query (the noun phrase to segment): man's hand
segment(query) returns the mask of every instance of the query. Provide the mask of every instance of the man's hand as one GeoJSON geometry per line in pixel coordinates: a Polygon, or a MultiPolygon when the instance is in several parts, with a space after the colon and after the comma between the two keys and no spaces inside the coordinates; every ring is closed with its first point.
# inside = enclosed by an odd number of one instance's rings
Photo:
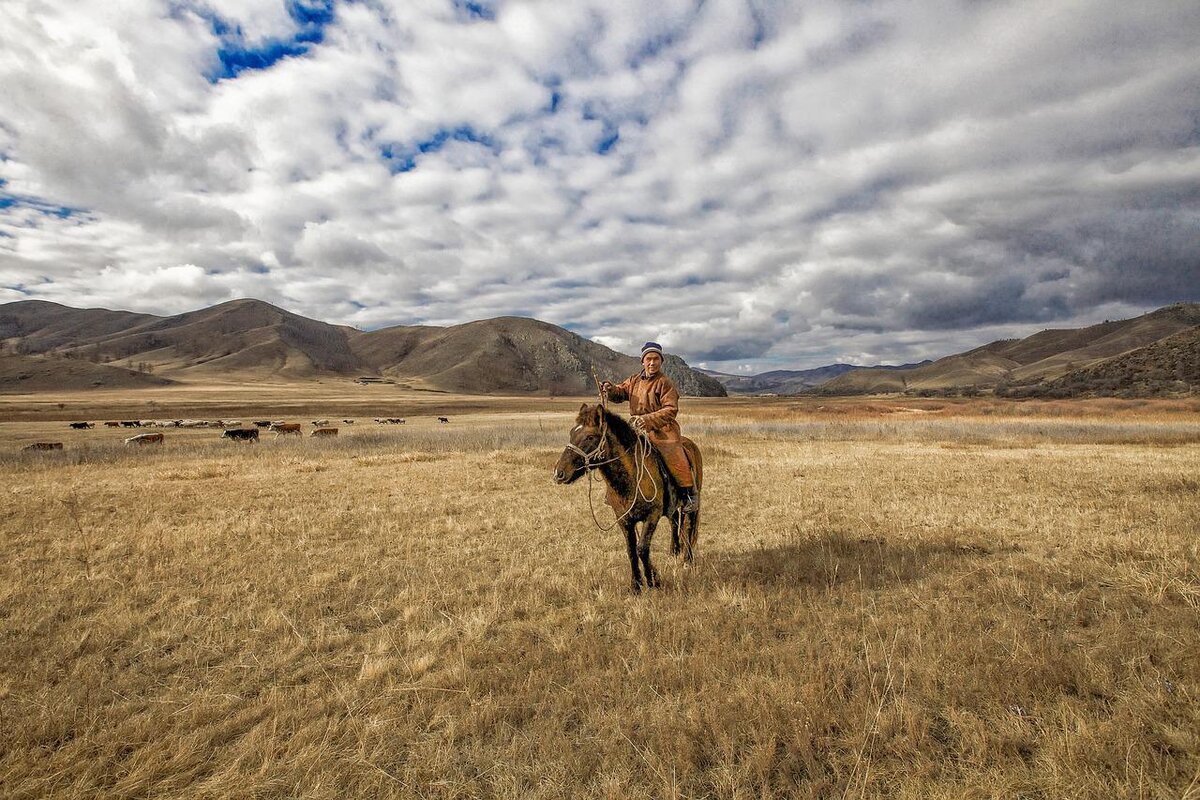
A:
{"type": "Polygon", "coordinates": [[[632,419],[632,424],[634,428],[639,434],[647,434],[647,429],[645,421],[642,416],[634,416],[632,419]]]}
{"type": "Polygon", "coordinates": [[[600,383],[600,387],[601,391],[606,395],[610,394],[615,387],[613,383],[607,380],[600,383]]]}

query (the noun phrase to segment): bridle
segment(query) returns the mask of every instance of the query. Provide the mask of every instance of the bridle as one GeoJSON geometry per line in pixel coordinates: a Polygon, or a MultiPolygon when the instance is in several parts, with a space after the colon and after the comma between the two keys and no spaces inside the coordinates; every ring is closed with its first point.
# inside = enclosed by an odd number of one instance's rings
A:
{"type": "Polygon", "coordinates": [[[605,414],[601,412],[601,423],[598,444],[590,451],[586,451],[569,441],[565,447],[579,455],[583,461],[584,468],[588,470],[594,469],[605,464],[612,463],[620,458],[620,454],[599,462],[593,459],[604,458],[607,441],[608,426],[605,414]]]}

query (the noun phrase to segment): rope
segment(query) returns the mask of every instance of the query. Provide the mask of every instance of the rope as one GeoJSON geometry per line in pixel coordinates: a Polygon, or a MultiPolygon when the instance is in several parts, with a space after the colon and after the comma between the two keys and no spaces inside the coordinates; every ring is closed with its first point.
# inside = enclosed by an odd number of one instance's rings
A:
{"type": "MultiPolygon", "coordinates": [[[[597,467],[620,459],[620,454],[602,462],[590,463],[585,454],[585,466],[588,476],[588,489],[589,509],[597,530],[607,533],[615,529],[640,500],[648,502],[657,502],[659,495],[659,485],[653,482],[654,492],[652,496],[646,496],[642,490],[642,478],[649,476],[649,468],[646,462],[652,446],[648,436],[640,432],[634,447],[634,457],[635,467],[633,496],[628,508],[615,518],[614,522],[606,528],[599,520],[595,510],[592,486],[595,481],[593,470],[597,467]]],[[[596,453],[607,442],[606,436],[602,436],[601,442],[592,452],[596,453]]],[[[569,444],[570,448],[584,455],[580,449],[569,444]]]]}

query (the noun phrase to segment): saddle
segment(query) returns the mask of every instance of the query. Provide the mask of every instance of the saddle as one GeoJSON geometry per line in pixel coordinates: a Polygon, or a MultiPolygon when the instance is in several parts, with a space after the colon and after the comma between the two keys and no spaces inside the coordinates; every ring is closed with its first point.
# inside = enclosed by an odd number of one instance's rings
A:
{"type": "MultiPolygon", "coordinates": [[[[681,436],[678,445],[685,458],[691,471],[696,491],[702,490],[702,462],[699,449],[695,443],[685,436],[681,436]]],[[[681,489],[673,471],[669,464],[669,456],[665,454],[659,444],[651,439],[653,450],[663,471],[670,479],[672,485],[677,492],[681,489]]]]}

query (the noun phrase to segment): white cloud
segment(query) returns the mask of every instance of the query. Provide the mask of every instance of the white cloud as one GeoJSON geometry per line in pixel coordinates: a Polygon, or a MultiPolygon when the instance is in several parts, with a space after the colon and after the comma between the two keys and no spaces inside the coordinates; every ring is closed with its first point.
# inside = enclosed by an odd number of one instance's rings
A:
{"type": "Polygon", "coordinates": [[[166,313],[248,294],[324,320],[374,326],[402,322],[449,323],[523,312],[575,328],[629,352],[653,336],[686,357],[731,369],[816,366],[834,360],[901,362],[957,351],[996,338],[1134,313],[1172,301],[1200,299],[1200,144],[1195,109],[1200,107],[1200,8],[1184,3],[932,2],[764,4],[667,2],[500,2],[495,20],[476,18],[447,1],[338,4],[319,36],[281,0],[81,4],[59,1],[10,3],[0,44],[0,301],[33,297],[166,313]],[[219,48],[240,71],[222,74],[219,48]]]}

